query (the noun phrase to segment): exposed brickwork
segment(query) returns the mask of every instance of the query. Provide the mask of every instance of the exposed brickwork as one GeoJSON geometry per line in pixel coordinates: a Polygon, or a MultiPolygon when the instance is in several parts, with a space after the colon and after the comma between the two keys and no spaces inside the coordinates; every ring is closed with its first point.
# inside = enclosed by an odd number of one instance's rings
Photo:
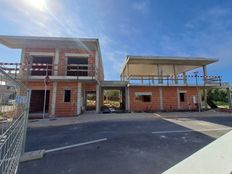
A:
{"type": "Polygon", "coordinates": [[[82,89],[86,91],[96,91],[96,83],[86,83],[82,84],[82,89]]]}
{"type": "Polygon", "coordinates": [[[171,110],[175,110],[179,109],[176,107],[178,107],[177,102],[177,88],[175,87],[162,87],[163,95],[163,109],[166,110],[170,111],[171,110]]]}
{"type": "MultiPolygon", "coordinates": [[[[159,87],[129,87],[130,99],[130,108],[132,112],[135,111],[155,111],[160,110],[160,98],[159,87]],[[137,101],[136,99],[135,92],[152,92],[152,95],[151,102],[147,102],[137,101]]],[[[163,99],[163,110],[167,111],[182,110],[193,110],[197,109],[195,104],[193,102],[193,96],[196,96],[197,92],[196,87],[179,87],[179,91],[183,91],[186,92],[185,95],[185,100],[184,102],[180,102],[180,108],[178,109],[177,87],[162,87],[163,99]]]]}
{"type": "Polygon", "coordinates": [[[130,108],[132,112],[141,111],[152,111],[159,110],[160,108],[159,90],[159,88],[157,87],[129,87],[130,101],[130,108]],[[136,100],[135,92],[152,92],[151,102],[144,102],[136,100]]]}
{"type": "Polygon", "coordinates": [[[193,96],[197,96],[197,91],[196,87],[181,87],[180,86],[179,91],[186,91],[185,96],[185,102],[180,102],[180,109],[183,110],[192,110],[197,109],[196,105],[193,102],[193,96]]]}
{"type": "Polygon", "coordinates": [[[56,101],[56,106],[55,115],[62,116],[72,116],[77,115],[77,82],[58,82],[57,84],[56,101]],[[66,90],[70,89],[71,91],[71,101],[69,102],[64,102],[64,90],[68,89],[66,90]]]}
{"type": "MultiPolygon", "coordinates": [[[[59,82],[57,83],[56,104],[55,115],[60,116],[73,116],[77,114],[77,89],[78,83],[76,82],[67,82],[63,81],[65,82],[59,82]],[[64,102],[64,90],[67,89],[71,89],[71,102],[64,102]]],[[[65,53],[66,53],[89,54],[90,56],[88,59],[88,64],[93,65],[95,65],[95,61],[96,53],[97,52],[89,50],[71,49],[59,49],[59,54],[58,75],[60,75],[65,76],[66,74],[67,56],[66,58],[65,53]]],[[[27,64],[29,61],[30,56],[30,52],[54,53],[55,56],[56,49],[54,48],[26,48],[24,51],[24,58],[22,63],[27,64]]],[[[44,81],[42,80],[40,81],[30,81],[27,83],[25,83],[30,89],[35,90],[44,90],[44,81]]],[[[47,88],[50,92],[49,99],[49,112],[51,115],[52,104],[53,86],[53,82],[50,82],[47,88]]],[[[87,90],[92,91],[96,90],[96,84],[92,83],[87,83],[89,84],[83,84],[83,89],[87,90]]],[[[35,93],[30,100],[32,100],[38,103],[38,107],[41,106],[41,97],[40,100],[36,97],[35,93]]],[[[27,71],[21,71],[21,72],[25,78],[27,75],[27,71]]],[[[95,73],[88,72],[88,76],[95,76],[95,73]]],[[[24,68],[28,68],[28,66],[21,66],[24,68]]],[[[54,61],[54,56],[53,59],[54,61]]]]}

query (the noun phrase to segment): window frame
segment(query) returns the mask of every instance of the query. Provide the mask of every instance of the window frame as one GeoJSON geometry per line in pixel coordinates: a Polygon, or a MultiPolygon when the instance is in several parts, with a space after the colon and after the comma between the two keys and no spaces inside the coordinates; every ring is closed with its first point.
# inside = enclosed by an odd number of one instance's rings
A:
{"type": "Polygon", "coordinates": [[[186,92],[185,91],[181,91],[180,93],[179,91],[179,101],[182,102],[186,102],[186,92]],[[184,96],[181,96],[182,95],[184,96]],[[182,99],[183,99],[183,100],[182,101],[182,99]]]}
{"type": "Polygon", "coordinates": [[[135,92],[135,100],[138,102],[148,103],[152,102],[152,93],[150,92],[135,92]],[[143,97],[148,97],[149,95],[149,100],[147,100],[143,97]]]}

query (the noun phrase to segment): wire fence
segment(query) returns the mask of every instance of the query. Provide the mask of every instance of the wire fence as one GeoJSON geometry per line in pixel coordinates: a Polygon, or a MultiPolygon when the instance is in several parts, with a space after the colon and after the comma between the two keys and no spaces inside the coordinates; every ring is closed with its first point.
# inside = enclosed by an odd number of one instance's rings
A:
{"type": "Polygon", "coordinates": [[[17,172],[19,161],[21,155],[24,151],[26,134],[27,126],[30,91],[22,84],[18,82],[9,75],[0,67],[0,174],[12,174],[17,172]]]}

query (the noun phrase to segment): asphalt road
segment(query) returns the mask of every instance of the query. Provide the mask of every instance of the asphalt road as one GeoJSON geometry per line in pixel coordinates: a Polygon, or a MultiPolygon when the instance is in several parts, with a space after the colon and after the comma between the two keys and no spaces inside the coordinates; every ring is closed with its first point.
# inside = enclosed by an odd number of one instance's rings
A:
{"type": "MultiPolygon", "coordinates": [[[[50,149],[64,146],[104,138],[109,139],[106,141],[66,150],[49,153],[45,155],[44,159],[21,163],[19,167],[18,174],[42,174],[61,174],[65,173],[76,174],[88,174],[92,173],[99,174],[140,174],[161,173],[177,163],[195,152],[214,140],[214,139],[198,132],[189,132],[167,133],[163,132],[155,134],[151,132],[164,131],[189,130],[186,128],[161,119],[141,118],[142,119],[121,120],[86,123],[76,125],[44,128],[38,128],[28,129],[28,136],[26,146],[26,151],[42,149],[50,149]]],[[[222,122],[231,124],[232,120],[222,122]]]]}

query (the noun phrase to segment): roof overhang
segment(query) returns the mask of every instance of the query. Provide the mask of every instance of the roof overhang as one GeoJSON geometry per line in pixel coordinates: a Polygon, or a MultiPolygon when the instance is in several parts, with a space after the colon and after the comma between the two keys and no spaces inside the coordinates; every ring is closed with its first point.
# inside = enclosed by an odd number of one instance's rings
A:
{"type": "Polygon", "coordinates": [[[56,37],[44,37],[26,36],[0,36],[0,43],[10,48],[19,48],[17,49],[26,48],[73,48],[80,48],[88,50],[97,50],[99,46],[98,47],[99,44],[98,39],[92,38],[76,38],[56,37]]]}
{"type": "Polygon", "coordinates": [[[155,66],[160,65],[165,70],[167,75],[169,74],[169,75],[173,74],[172,70],[171,70],[173,65],[175,65],[177,74],[180,73],[189,71],[209,64],[214,63],[218,61],[218,59],[209,58],[201,57],[183,57],[163,56],[134,56],[128,55],[130,56],[127,56],[125,61],[121,70],[121,76],[127,66],[131,66],[131,74],[136,73],[134,74],[147,75],[158,75],[156,74],[155,74],[157,67],[155,66]]]}

